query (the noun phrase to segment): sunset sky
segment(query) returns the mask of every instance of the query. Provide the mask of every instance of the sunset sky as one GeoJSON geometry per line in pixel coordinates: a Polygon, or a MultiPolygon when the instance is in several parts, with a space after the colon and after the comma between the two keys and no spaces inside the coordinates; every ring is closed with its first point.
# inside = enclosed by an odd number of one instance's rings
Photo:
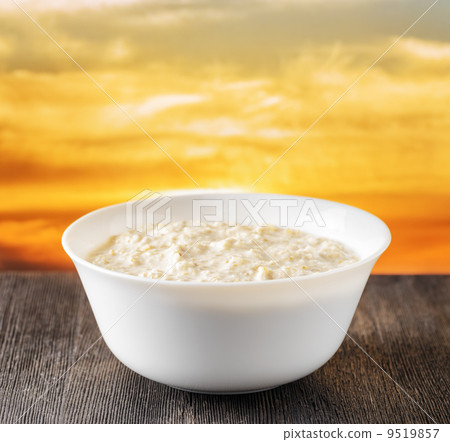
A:
{"type": "Polygon", "coordinates": [[[284,193],[332,199],[361,207],[382,218],[392,230],[393,243],[374,269],[379,273],[449,273],[450,261],[450,2],[441,0],[290,151],[253,186],[278,157],[360,76],[433,1],[411,0],[269,0],[219,1],[183,0],[168,1],[96,0],[87,1],[16,0],[107,93],[109,97],[10,0],[5,0],[0,5],[0,269],[73,269],[59,244],[63,229],[77,217],[96,208],[127,200],[142,190],[192,189],[198,186],[122,112],[119,105],[203,188],[230,188],[250,191],[284,193]]]}

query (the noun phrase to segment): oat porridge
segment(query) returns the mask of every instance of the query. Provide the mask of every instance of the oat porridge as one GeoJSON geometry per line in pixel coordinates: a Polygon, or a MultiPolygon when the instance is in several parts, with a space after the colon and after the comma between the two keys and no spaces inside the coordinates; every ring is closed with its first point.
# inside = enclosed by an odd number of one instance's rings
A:
{"type": "Polygon", "coordinates": [[[268,280],[292,277],[326,271],[358,261],[355,254],[340,242],[307,234],[297,229],[283,228],[271,225],[263,226],[230,226],[225,223],[209,223],[200,227],[194,227],[183,221],[171,223],[150,237],[133,229],[112,237],[103,245],[88,256],[87,260],[96,265],[115,271],[148,278],[182,281],[229,282],[268,280]]]}

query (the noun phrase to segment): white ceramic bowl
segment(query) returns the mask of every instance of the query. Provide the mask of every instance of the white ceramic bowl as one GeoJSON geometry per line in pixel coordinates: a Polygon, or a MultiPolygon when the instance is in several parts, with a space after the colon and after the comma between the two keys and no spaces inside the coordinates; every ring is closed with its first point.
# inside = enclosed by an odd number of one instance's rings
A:
{"type": "MultiPolygon", "coordinates": [[[[360,209],[330,201],[284,195],[260,194],[208,194],[175,195],[170,202],[173,220],[192,219],[192,201],[216,199],[224,202],[225,216],[231,200],[236,202],[238,221],[248,216],[242,204],[244,199],[255,205],[261,200],[267,201],[260,212],[267,223],[280,224],[280,207],[270,205],[271,201],[295,200],[300,208],[306,201],[313,202],[326,224],[321,227],[308,220],[301,228],[306,232],[339,240],[355,251],[361,259],[356,263],[327,272],[288,279],[235,283],[220,283],[157,281],[111,271],[85,261],[86,255],[110,236],[126,230],[126,203],[103,208],[83,216],[67,228],[62,239],[63,247],[76,266],[104,340],[115,356],[129,368],[150,379],[182,389],[201,392],[238,393],[267,389],[299,379],[316,370],[332,357],[343,341],[370,273],[376,261],[390,243],[390,231],[381,220],[360,209]]],[[[293,227],[296,216],[289,216],[288,224],[293,227]]],[[[296,209],[291,207],[288,213],[294,213],[296,209]]]]}

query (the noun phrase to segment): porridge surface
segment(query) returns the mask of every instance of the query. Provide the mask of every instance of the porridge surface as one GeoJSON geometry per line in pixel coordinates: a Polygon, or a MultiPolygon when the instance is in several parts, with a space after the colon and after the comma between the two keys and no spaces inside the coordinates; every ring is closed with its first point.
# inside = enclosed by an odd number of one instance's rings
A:
{"type": "Polygon", "coordinates": [[[233,282],[277,279],[323,272],[358,261],[356,255],[341,243],[330,239],[317,237],[299,230],[274,226],[230,226],[225,223],[211,223],[197,227],[190,226],[186,221],[170,223],[152,236],[131,230],[110,238],[107,242],[88,256],[87,260],[94,264],[115,271],[148,278],[183,281],[220,282],[233,282]]]}

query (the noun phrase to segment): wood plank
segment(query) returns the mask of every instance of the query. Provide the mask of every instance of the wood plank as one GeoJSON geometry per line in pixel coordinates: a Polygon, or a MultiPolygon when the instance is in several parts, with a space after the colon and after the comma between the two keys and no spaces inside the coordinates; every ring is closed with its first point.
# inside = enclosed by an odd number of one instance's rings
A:
{"type": "Polygon", "coordinates": [[[323,367],[308,377],[267,392],[235,396],[210,396],[179,391],[141,377],[118,362],[101,339],[82,357],[100,335],[77,274],[68,273],[1,272],[0,277],[0,423],[49,423],[366,423],[432,423],[421,407],[438,423],[449,423],[449,302],[450,276],[371,276],[349,332],[352,337],[403,387],[405,392],[386,376],[348,337],[333,358],[323,367]]]}

